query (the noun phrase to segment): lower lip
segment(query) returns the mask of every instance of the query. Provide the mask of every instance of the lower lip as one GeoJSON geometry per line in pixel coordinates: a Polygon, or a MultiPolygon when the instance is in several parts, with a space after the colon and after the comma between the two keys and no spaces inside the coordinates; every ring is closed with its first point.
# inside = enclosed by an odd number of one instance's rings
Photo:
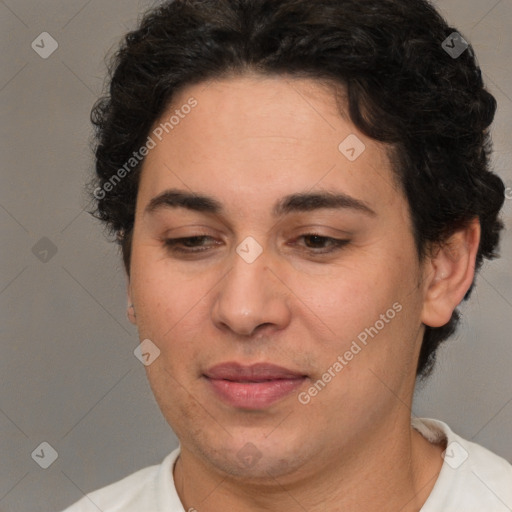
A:
{"type": "Polygon", "coordinates": [[[255,410],[265,408],[295,391],[303,384],[305,377],[290,379],[282,379],[251,383],[244,383],[231,381],[220,379],[213,379],[207,378],[207,382],[209,382],[216,394],[225,402],[234,407],[255,410]]]}

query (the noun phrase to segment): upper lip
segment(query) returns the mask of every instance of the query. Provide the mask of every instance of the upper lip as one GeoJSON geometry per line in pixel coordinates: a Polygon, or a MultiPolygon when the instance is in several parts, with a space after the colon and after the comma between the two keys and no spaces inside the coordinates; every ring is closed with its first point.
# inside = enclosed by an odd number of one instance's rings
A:
{"type": "Polygon", "coordinates": [[[244,365],[233,362],[229,362],[216,365],[207,370],[204,375],[211,379],[218,379],[236,381],[242,381],[257,382],[269,380],[286,379],[295,379],[305,377],[304,374],[269,363],[258,363],[250,365],[244,365]]]}

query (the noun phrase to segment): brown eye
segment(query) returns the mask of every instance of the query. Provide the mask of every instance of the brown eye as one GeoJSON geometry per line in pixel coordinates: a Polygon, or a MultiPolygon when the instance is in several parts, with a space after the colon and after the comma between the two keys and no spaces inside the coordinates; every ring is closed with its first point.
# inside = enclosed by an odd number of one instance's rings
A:
{"type": "Polygon", "coordinates": [[[324,254],[333,252],[339,250],[350,242],[349,240],[345,240],[337,239],[316,234],[305,234],[297,238],[297,240],[303,239],[305,243],[307,249],[314,253],[320,254],[324,254]]]}
{"type": "Polygon", "coordinates": [[[182,238],[168,239],[164,240],[164,244],[166,248],[172,252],[176,252],[181,253],[190,254],[202,252],[209,250],[209,246],[204,243],[208,240],[212,240],[212,238],[208,236],[201,236],[188,237],[182,238]]]}

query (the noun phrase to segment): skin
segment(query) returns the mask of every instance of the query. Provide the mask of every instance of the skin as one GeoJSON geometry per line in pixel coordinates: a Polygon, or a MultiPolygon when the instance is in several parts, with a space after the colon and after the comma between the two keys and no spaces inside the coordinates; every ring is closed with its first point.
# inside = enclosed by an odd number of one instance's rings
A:
{"type": "Polygon", "coordinates": [[[187,87],[176,97],[163,120],[193,96],[199,103],[146,157],[139,186],[129,282],[129,300],[135,305],[129,319],[138,326],[140,340],[150,339],[162,353],[146,370],[152,390],[165,418],[180,440],[181,453],[173,472],[176,486],[185,510],[304,511],[418,511],[430,494],[441,467],[443,446],[432,445],[409,426],[417,360],[425,325],[438,326],[445,324],[471,284],[481,229],[476,220],[421,263],[414,244],[408,202],[395,181],[386,147],[361,134],[337,105],[334,87],[309,79],[245,74],[187,87]],[[302,388],[263,410],[250,411],[229,406],[217,398],[202,375],[211,366],[232,360],[245,365],[267,361],[309,375],[302,388]],[[288,194],[327,191],[347,194],[371,207],[375,215],[351,208],[312,210],[273,217],[274,204],[288,194]],[[350,348],[352,341],[398,302],[403,308],[306,406],[298,402],[297,393],[306,391],[350,348]],[[224,206],[220,215],[169,207],[146,211],[151,200],[169,188],[211,196],[224,206]],[[209,236],[198,245],[208,251],[187,257],[169,250],[164,239],[209,236]],[[366,145],[365,151],[352,163],[337,148],[352,133],[366,145]],[[264,251],[253,263],[247,263],[235,250],[250,235],[264,251]],[[311,233],[350,241],[337,251],[321,255],[314,253],[332,246],[301,237],[311,233]],[[253,443],[260,457],[254,465],[243,464],[237,454],[247,443],[253,443]]]}

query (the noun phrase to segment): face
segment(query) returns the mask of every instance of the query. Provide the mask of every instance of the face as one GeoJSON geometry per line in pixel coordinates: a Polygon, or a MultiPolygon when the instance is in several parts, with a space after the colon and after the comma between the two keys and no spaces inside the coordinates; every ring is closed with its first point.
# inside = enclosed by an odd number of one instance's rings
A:
{"type": "Polygon", "coordinates": [[[333,88],[312,80],[247,75],[184,88],[161,121],[175,117],[165,132],[157,122],[151,135],[155,145],[146,157],[139,184],[129,289],[136,311],[140,340],[149,339],[161,353],[145,370],[161,411],[180,439],[182,448],[209,467],[237,478],[296,475],[306,476],[389,435],[399,422],[409,423],[408,403],[414,386],[416,362],[421,341],[422,271],[415,249],[407,201],[395,181],[385,147],[361,134],[340,109],[333,88]]]}

